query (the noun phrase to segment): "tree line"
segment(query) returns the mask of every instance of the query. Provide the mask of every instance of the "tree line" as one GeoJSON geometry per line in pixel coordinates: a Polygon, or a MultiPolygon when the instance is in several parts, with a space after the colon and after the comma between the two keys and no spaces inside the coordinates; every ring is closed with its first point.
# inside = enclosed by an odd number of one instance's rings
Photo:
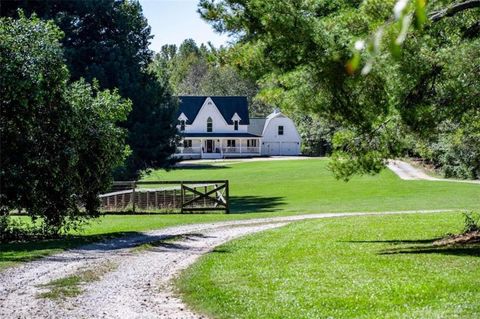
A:
{"type": "Polygon", "coordinates": [[[177,96],[185,95],[218,96],[246,96],[249,102],[250,116],[264,116],[268,114],[272,111],[272,107],[255,98],[259,91],[259,87],[254,79],[242,74],[235,66],[230,63],[230,56],[231,52],[230,48],[222,46],[217,48],[210,43],[198,45],[193,39],[185,39],[178,47],[173,44],[164,45],[156,55],[150,68],[157,76],[160,81],[167,84],[177,96]]]}

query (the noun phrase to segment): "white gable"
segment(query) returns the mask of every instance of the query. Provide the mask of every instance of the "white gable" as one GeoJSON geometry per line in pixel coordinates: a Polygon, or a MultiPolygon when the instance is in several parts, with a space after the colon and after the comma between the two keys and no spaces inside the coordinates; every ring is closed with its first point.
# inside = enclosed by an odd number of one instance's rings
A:
{"type": "MultiPolygon", "coordinates": [[[[185,132],[190,133],[203,133],[207,132],[207,122],[208,118],[212,118],[212,126],[213,128],[212,133],[224,133],[243,132],[247,132],[247,125],[239,125],[239,130],[234,132],[233,126],[227,123],[215,104],[211,98],[207,98],[204,102],[193,122],[191,125],[187,125],[185,132]]],[[[236,115],[240,120],[240,117],[235,112],[234,119],[236,115]]]]}
{"type": "Polygon", "coordinates": [[[239,121],[240,123],[241,119],[237,113],[235,112],[234,116],[232,117],[232,121],[239,121]]]}
{"type": "Polygon", "coordinates": [[[184,113],[182,112],[178,118],[178,120],[183,121],[181,120],[185,121],[188,121],[188,119],[184,113]]]}
{"type": "Polygon", "coordinates": [[[287,117],[279,111],[275,110],[274,112],[267,117],[264,128],[262,134],[264,141],[271,141],[294,142],[300,142],[301,138],[297,130],[295,125],[291,119],[287,117]],[[278,134],[278,126],[283,126],[283,135],[278,134]]]}

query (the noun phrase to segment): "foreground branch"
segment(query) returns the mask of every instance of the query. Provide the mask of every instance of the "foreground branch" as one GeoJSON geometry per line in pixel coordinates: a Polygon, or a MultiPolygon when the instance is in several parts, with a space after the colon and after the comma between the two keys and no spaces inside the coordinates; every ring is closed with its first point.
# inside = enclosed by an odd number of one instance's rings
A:
{"type": "Polygon", "coordinates": [[[432,13],[429,17],[431,21],[436,22],[446,17],[450,17],[462,11],[475,8],[480,8],[480,0],[469,0],[461,3],[455,4],[451,6],[441,10],[433,12],[432,13]]]}

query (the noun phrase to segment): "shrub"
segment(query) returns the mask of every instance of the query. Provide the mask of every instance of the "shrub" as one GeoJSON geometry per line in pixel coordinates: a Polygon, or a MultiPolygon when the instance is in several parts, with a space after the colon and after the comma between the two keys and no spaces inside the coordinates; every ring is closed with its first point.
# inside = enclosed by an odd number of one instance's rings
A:
{"type": "Polygon", "coordinates": [[[39,238],[45,238],[52,235],[45,227],[45,223],[28,223],[23,221],[19,219],[12,219],[9,215],[5,214],[0,214],[0,243],[15,241],[21,241],[26,239],[39,238]]]}
{"type": "Polygon", "coordinates": [[[480,214],[472,212],[468,213],[465,213],[464,216],[464,230],[463,228],[464,233],[474,232],[476,231],[480,231],[480,214]]]}

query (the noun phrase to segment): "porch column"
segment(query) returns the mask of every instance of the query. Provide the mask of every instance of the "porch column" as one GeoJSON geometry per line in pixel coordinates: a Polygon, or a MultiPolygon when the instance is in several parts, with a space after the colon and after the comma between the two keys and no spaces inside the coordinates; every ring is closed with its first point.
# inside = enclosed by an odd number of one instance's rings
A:
{"type": "Polygon", "coordinates": [[[241,155],[242,151],[242,139],[239,139],[239,152],[241,155]]]}
{"type": "Polygon", "coordinates": [[[201,156],[203,159],[203,139],[200,139],[200,150],[201,156]]]}
{"type": "Polygon", "coordinates": [[[257,139],[257,141],[259,149],[259,153],[261,156],[261,152],[262,148],[261,149],[262,145],[262,139],[257,139]]]}

